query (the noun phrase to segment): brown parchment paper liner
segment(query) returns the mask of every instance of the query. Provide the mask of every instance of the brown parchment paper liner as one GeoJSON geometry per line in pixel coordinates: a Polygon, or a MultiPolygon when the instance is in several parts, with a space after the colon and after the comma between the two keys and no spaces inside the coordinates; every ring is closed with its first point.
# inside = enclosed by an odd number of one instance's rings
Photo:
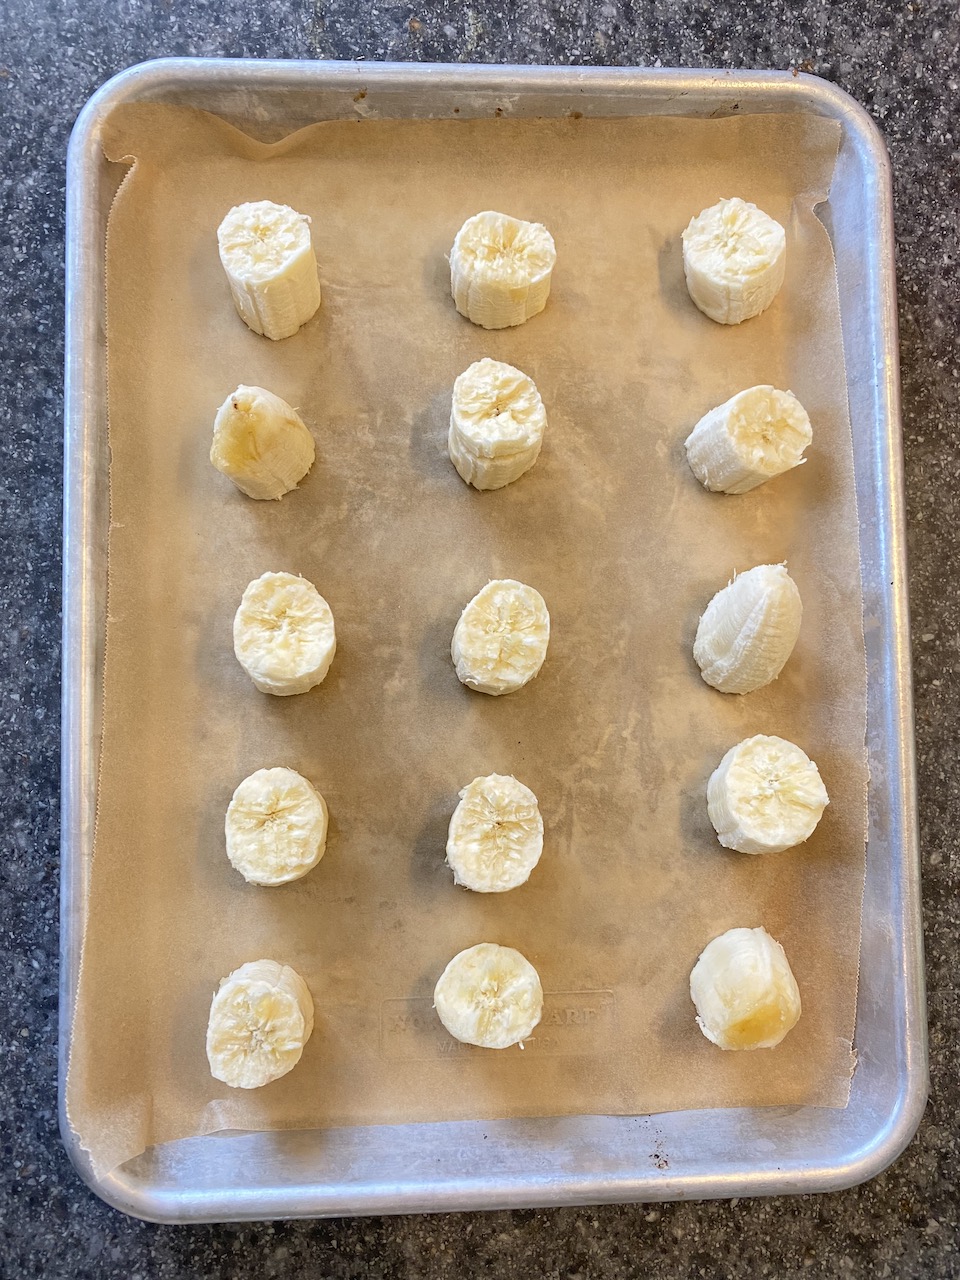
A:
{"type": "Polygon", "coordinates": [[[107,157],[136,160],[110,215],[107,250],[112,527],[99,814],[67,1101],[70,1119],[101,1174],[152,1144],[218,1130],[782,1104],[845,1105],[851,1075],[865,835],[865,680],[855,495],[835,275],[828,237],[812,209],[829,191],[840,126],[806,115],[743,118],[325,123],[265,147],[202,112],[151,104],[115,112],[104,131],[107,157]],[[728,746],[756,731],[794,739],[820,764],[832,802],[813,839],[796,851],[760,859],[722,851],[706,818],[704,782],[728,746]],[[276,344],[250,333],[235,314],[217,256],[215,227],[232,204],[264,197],[310,214],[324,292],[321,312],[295,337],[276,344]],[[316,1000],[316,1029],[296,1070],[259,1092],[232,1091],[210,1078],[203,1045],[210,998],[220,978],[246,960],[282,959],[303,974],[316,1000]],[[784,944],[804,996],[802,1021],[776,1052],[722,1053],[695,1026],[687,976],[703,945],[729,926],[763,924],[784,944]],[[779,682],[749,697],[722,696],[702,683],[690,653],[699,612],[736,569],[787,559],[805,602],[801,641],[779,682]],[[683,284],[679,235],[692,214],[733,193],[757,202],[788,229],[786,285],[768,313],[738,328],[715,326],[691,305],[683,284]],[[535,378],[549,413],[544,452],[531,474],[502,491],[478,494],[461,483],[444,451],[453,378],[483,354],[513,362],[535,378]],[[687,469],[682,441],[699,415],[736,391],[762,381],[794,390],[810,412],[815,435],[807,465],[747,496],[708,495],[687,469]],[[559,255],[548,310],[521,328],[488,334],[455,314],[445,256],[463,219],[486,207],[545,222],[559,255]],[[308,576],[333,607],[339,648],[327,681],[307,695],[281,700],[257,693],[232,655],[231,620],[248,579],[280,568],[308,576]],[[221,823],[232,789],[251,770],[280,763],[300,770],[324,792],[332,817],[326,858],[303,882],[272,890],[247,886],[226,862],[221,823]],[[538,794],[546,827],[545,854],[527,886],[503,896],[457,890],[444,863],[445,829],[461,785],[490,771],[513,772],[538,794]],[[523,1052],[462,1048],[441,1030],[430,1005],[435,980],[453,953],[483,939],[517,946],[537,967],[548,995],[543,1025],[523,1052]],[[497,700],[461,688],[449,659],[450,634],[465,602],[492,576],[517,576],[543,592],[554,625],[546,665],[532,686],[497,700]],[[264,385],[296,405],[317,438],[318,461],[300,489],[274,504],[246,500],[207,461],[214,410],[239,382],[264,385]]]}

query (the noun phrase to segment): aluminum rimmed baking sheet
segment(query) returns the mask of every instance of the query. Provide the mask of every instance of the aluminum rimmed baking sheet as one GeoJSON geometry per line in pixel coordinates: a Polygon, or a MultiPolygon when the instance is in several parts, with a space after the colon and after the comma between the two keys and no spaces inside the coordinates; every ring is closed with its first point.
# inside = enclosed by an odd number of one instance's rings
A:
{"type": "Polygon", "coordinates": [[[87,888],[92,785],[96,777],[102,608],[104,515],[103,359],[95,327],[104,282],[76,273],[84,235],[97,243],[118,176],[97,154],[108,116],[125,102],[160,99],[212,111],[261,136],[276,138],[314,119],[430,116],[709,115],[737,112],[807,112],[839,121],[843,139],[824,220],[833,236],[845,333],[858,336],[845,344],[859,506],[868,668],[868,743],[873,783],[862,934],[863,956],[856,1041],[859,1059],[850,1102],[842,1111],[810,1107],[665,1113],[646,1118],[587,1117],[362,1128],[194,1140],[157,1148],[98,1181],[101,1195],[147,1217],[205,1218],[703,1195],[835,1185],[867,1175],[894,1155],[915,1122],[924,1086],[908,699],[900,535],[896,361],[885,159],[875,135],[849,99],[818,82],[793,77],[516,69],[467,69],[166,63],[135,70],[105,89],[78,127],[71,156],[71,256],[67,496],[65,742],[65,1056],[87,888]],[[884,1013],[869,994],[881,977],[901,995],[884,1013]],[[245,1189],[232,1182],[237,1144],[244,1146],[245,1189]],[[404,1154],[385,1179],[380,1143],[404,1154]],[[894,937],[874,928],[891,916],[900,923],[894,937]],[[78,596],[76,565],[86,560],[85,592],[78,596]],[[247,1147],[261,1150],[264,1174],[250,1178],[259,1161],[247,1147]],[[709,1116],[710,1142],[703,1143],[703,1121],[709,1116]]]}

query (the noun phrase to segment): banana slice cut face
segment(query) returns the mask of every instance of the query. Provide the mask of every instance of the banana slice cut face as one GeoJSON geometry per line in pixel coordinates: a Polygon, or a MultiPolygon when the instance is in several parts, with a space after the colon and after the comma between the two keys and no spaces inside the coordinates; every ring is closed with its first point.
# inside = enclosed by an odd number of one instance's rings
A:
{"type": "Polygon", "coordinates": [[[310,219],[287,206],[267,201],[240,204],[229,211],[218,228],[219,253],[237,311],[245,323],[255,332],[276,340],[291,336],[314,315],[322,302],[317,265],[310,234],[310,219]]]}
{"type": "Polygon", "coordinates": [[[260,691],[278,696],[288,696],[306,692],[325,678],[336,651],[334,620],[329,605],[309,580],[284,572],[267,572],[247,585],[234,619],[233,634],[236,657],[260,691]]]}
{"type": "Polygon", "coordinates": [[[222,980],[211,1004],[206,1039],[206,1052],[213,1077],[232,1087],[246,1089],[259,1088],[285,1075],[295,1067],[312,1032],[314,1023],[314,1006],[310,992],[302,978],[290,967],[268,959],[246,963],[222,980]]]}
{"type": "Polygon", "coordinates": [[[701,418],[685,442],[688,462],[696,477],[708,490],[736,494],[745,493],[802,463],[804,451],[812,441],[812,429],[808,415],[792,392],[778,390],[768,385],[758,385],[737,394],[701,418]]]}
{"type": "Polygon", "coordinates": [[[689,294],[696,306],[711,319],[722,324],[738,324],[763,312],[773,301],[783,282],[786,262],[786,238],[784,228],[756,206],[739,198],[722,200],[691,219],[682,236],[684,270],[689,294]]]}
{"type": "Polygon", "coordinates": [[[308,780],[290,768],[277,767],[258,770],[243,780],[235,790],[226,813],[225,830],[227,856],[233,866],[249,883],[265,886],[279,885],[301,878],[317,865],[324,854],[328,827],[328,811],[324,799],[308,780]]]}
{"type": "Polygon", "coordinates": [[[545,659],[550,633],[550,619],[544,599],[535,589],[515,580],[492,580],[466,605],[455,629],[451,646],[451,655],[460,681],[473,690],[497,696],[520,689],[537,675],[545,659]]]}
{"type": "Polygon", "coordinates": [[[221,405],[215,418],[210,457],[211,463],[246,495],[257,500],[277,499],[295,488],[310,470],[315,458],[315,447],[313,438],[298,414],[287,402],[265,389],[241,384],[221,405]]]}
{"type": "Polygon", "coordinates": [[[760,565],[734,577],[733,581],[714,596],[700,619],[694,645],[694,656],[705,682],[722,692],[744,694],[761,688],[778,677],[794,648],[800,629],[802,606],[799,591],[783,565],[760,565]]]}
{"type": "Polygon", "coordinates": [[[543,824],[536,797],[531,790],[511,775],[492,775],[477,778],[459,792],[460,801],[451,819],[446,850],[446,861],[453,871],[455,882],[477,892],[496,893],[508,891],[526,882],[541,856],[543,845],[543,824]]]}
{"type": "Polygon", "coordinates": [[[706,1038],[724,1050],[750,1050],[776,1047],[797,1023],[801,1012],[800,992],[782,946],[762,928],[733,928],[710,942],[699,957],[690,977],[690,993],[697,1010],[697,1023],[706,1038]]]}
{"type": "Polygon", "coordinates": [[[457,954],[446,967],[435,987],[434,1004],[441,1021],[448,1032],[462,1042],[485,1048],[502,1049],[520,1043],[530,1036],[542,1016],[543,994],[540,979],[534,967],[518,950],[492,943],[480,943],[457,954]]]}
{"type": "Polygon", "coordinates": [[[747,854],[779,853],[802,843],[812,835],[830,799],[815,763],[795,744],[776,736],[756,735],[742,741],[727,752],[708,781],[707,791],[708,813],[722,846],[747,854]]]}
{"type": "Polygon", "coordinates": [[[546,413],[537,388],[529,377],[509,364],[486,358],[471,364],[454,382],[448,441],[449,457],[463,480],[479,490],[499,489],[517,479],[533,466],[539,456],[546,424],[546,413]]]}
{"type": "Polygon", "coordinates": [[[484,211],[468,219],[457,234],[450,254],[451,288],[457,312],[484,329],[500,329],[521,324],[544,309],[550,292],[551,276],[556,260],[555,243],[544,225],[520,220],[499,212],[484,211]]]}

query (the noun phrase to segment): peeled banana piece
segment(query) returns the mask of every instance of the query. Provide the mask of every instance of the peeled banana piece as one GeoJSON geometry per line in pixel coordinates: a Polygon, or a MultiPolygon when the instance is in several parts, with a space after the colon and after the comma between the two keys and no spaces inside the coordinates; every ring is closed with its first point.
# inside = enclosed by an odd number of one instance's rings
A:
{"type": "Polygon", "coordinates": [[[225,820],[226,850],[230,863],[250,883],[263,886],[279,885],[301,878],[317,865],[324,853],[328,826],[328,811],[324,799],[308,780],[289,767],[259,769],[242,781],[236,789],[228,807],[225,820]]]}
{"type": "Polygon", "coordinates": [[[701,418],[685,442],[689,465],[698,479],[708,490],[741,495],[804,462],[803,452],[812,440],[812,429],[808,415],[792,392],[778,390],[768,385],[758,385],[737,394],[701,418]]]}
{"type": "Polygon", "coordinates": [[[776,1047],[797,1023],[801,1012],[800,992],[782,946],[763,929],[733,928],[710,942],[699,957],[690,977],[690,993],[697,1010],[697,1023],[706,1038],[724,1050],[750,1050],[776,1047]]]}
{"type": "Polygon", "coordinates": [[[501,1049],[520,1043],[530,1036],[542,1016],[543,994],[538,972],[521,953],[512,948],[492,943],[481,943],[460,952],[450,961],[437,983],[434,994],[434,1004],[441,1021],[448,1032],[462,1042],[486,1048],[501,1049]]]}
{"type": "Polygon", "coordinates": [[[795,646],[801,623],[802,607],[799,591],[783,565],[760,565],[734,577],[733,581],[714,596],[700,619],[694,645],[694,656],[705,682],[722,692],[743,694],[757,690],[778,677],[795,646]]]}
{"type": "Polygon", "coordinates": [[[722,846],[747,854],[779,853],[802,843],[812,835],[830,799],[815,763],[795,744],[776,736],[757,735],[742,741],[727,752],[710,778],[707,787],[708,814],[722,846]]]}
{"type": "Polygon", "coordinates": [[[783,282],[786,262],[786,238],[784,228],[756,206],[739,198],[721,200],[692,219],[683,233],[683,262],[688,291],[695,305],[711,319],[722,324],[738,324],[763,312],[773,301],[783,282]]]}
{"type": "Polygon", "coordinates": [[[537,675],[545,659],[550,633],[550,619],[544,600],[536,589],[510,579],[490,581],[465,607],[455,629],[451,646],[451,655],[460,681],[472,689],[495,696],[502,695],[520,689],[537,675]]]}
{"type": "Polygon", "coordinates": [[[508,891],[526,882],[541,856],[543,845],[543,823],[535,794],[511,775],[492,775],[476,778],[459,792],[460,800],[449,825],[445,859],[453,871],[455,882],[477,892],[496,893],[508,891]]]}
{"type": "Polygon", "coordinates": [[[470,365],[454,382],[448,441],[449,457],[463,480],[480,491],[500,488],[517,479],[533,466],[539,456],[546,424],[546,415],[540,395],[532,379],[509,364],[485,358],[470,365]]]}
{"type": "Polygon", "coordinates": [[[555,244],[549,231],[542,224],[523,221],[495,211],[485,211],[468,218],[457,234],[450,254],[451,288],[457,312],[484,329],[500,329],[521,324],[544,309],[550,292],[551,276],[556,260],[555,244]]]}
{"type": "Polygon", "coordinates": [[[312,1032],[314,1023],[314,1004],[306,983],[291,967],[266,959],[244,964],[221,981],[210,1008],[206,1040],[206,1052],[213,1077],[232,1087],[246,1089],[259,1088],[285,1075],[295,1067],[312,1032]]]}
{"type": "Polygon", "coordinates": [[[315,459],[314,439],[296,411],[284,400],[263,388],[241,384],[220,406],[215,419],[210,459],[214,466],[248,496],[257,500],[277,499],[295,488],[309,471],[315,459]]]}
{"type": "Polygon", "coordinates": [[[288,696],[306,692],[325,678],[336,651],[334,620],[329,605],[309,580],[284,572],[267,572],[247,585],[234,619],[233,634],[236,657],[260,691],[278,696],[288,696]]]}
{"type": "Polygon", "coordinates": [[[287,206],[267,201],[243,203],[231,209],[221,222],[217,232],[220,257],[237,311],[245,323],[256,333],[278,340],[291,336],[314,315],[322,302],[317,265],[310,234],[310,219],[287,206]]]}

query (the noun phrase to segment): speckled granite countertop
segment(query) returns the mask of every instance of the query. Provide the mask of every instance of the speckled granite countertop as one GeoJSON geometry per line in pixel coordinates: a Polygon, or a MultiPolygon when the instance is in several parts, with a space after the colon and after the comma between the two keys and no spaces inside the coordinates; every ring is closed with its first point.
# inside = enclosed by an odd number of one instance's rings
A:
{"type": "Polygon", "coordinates": [[[960,937],[960,773],[956,743],[960,738],[960,285],[960,11],[955,0],[684,1],[656,0],[477,0],[471,7],[446,0],[289,0],[282,6],[243,0],[126,0],[14,0],[6,7],[0,54],[0,249],[0,456],[0,508],[6,547],[0,568],[6,621],[1,629],[0,742],[3,853],[0,859],[0,968],[8,977],[0,1014],[2,1166],[0,1170],[0,1275],[136,1280],[158,1277],[551,1277],[960,1276],[957,1213],[960,1004],[954,961],[960,937]],[[114,72],[143,60],[168,55],[631,64],[805,69],[838,82],[871,110],[887,137],[895,173],[904,407],[933,1094],[918,1136],[894,1167],[864,1187],[833,1195],[786,1199],[190,1228],[155,1227],[127,1219],[102,1204],[79,1183],[60,1144],[56,1119],[56,1055],[59,625],[63,201],[64,153],[69,130],[85,99],[114,72]]]}

